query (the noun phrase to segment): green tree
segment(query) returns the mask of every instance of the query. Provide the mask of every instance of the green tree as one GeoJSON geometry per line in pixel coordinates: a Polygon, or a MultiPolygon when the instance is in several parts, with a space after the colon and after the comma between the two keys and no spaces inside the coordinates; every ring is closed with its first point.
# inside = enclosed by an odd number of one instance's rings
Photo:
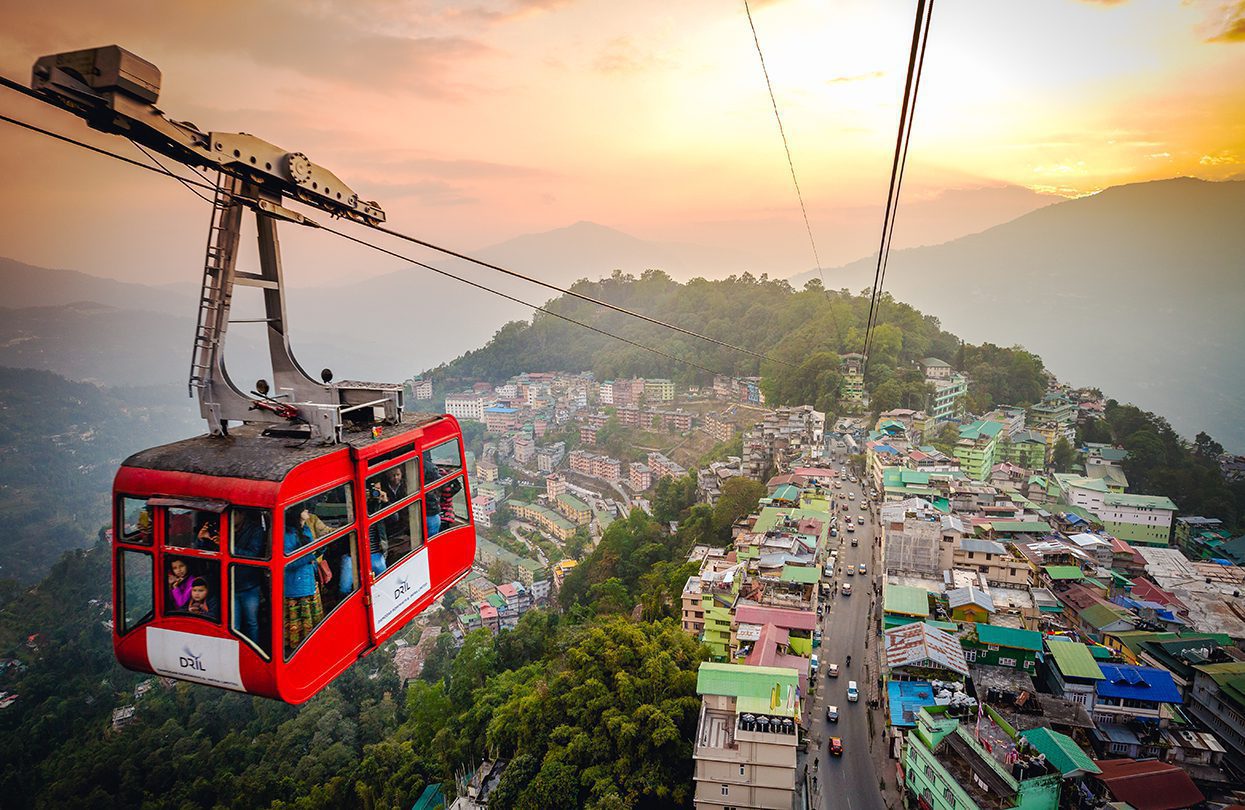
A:
{"type": "Polygon", "coordinates": [[[1066,437],[1060,436],[1055,445],[1052,452],[1052,463],[1056,472],[1065,473],[1070,471],[1077,457],[1076,451],[1066,437]]]}
{"type": "Polygon", "coordinates": [[[729,478],[723,485],[721,493],[714,507],[713,516],[715,533],[719,544],[729,542],[731,535],[731,528],[735,521],[755,511],[760,498],[766,495],[766,487],[759,481],[744,477],[729,478]]]}

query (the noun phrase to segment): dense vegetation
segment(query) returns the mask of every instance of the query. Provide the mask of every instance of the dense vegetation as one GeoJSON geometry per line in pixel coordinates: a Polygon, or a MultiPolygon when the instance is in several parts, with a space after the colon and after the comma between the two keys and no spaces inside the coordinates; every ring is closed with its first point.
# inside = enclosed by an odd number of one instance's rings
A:
{"type": "Polygon", "coordinates": [[[1087,423],[1080,432],[1081,441],[1114,442],[1129,452],[1123,464],[1132,493],[1166,495],[1178,505],[1180,513],[1216,517],[1238,531],[1245,527],[1245,481],[1226,481],[1216,459],[1224,449],[1207,434],[1199,433],[1192,444],[1180,438],[1164,418],[1131,405],[1123,405],[1113,400],[1108,400],[1104,419],[1087,423]]]}

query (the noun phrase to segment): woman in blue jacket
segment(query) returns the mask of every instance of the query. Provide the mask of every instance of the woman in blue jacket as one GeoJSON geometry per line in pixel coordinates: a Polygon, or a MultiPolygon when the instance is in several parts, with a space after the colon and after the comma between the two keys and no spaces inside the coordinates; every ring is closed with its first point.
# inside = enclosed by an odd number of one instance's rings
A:
{"type": "MultiPolygon", "coordinates": [[[[318,584],[315,575],[317,560],[315,554],[307,554],[286,564],[284,571],[284,634],[286,651],[291,651],[307,638],[324,615],[318,584]]],[[[313,541],[313,537],[308,524],[308,513],[300,507],[290,507],[285,514],[284,550],[287,556],[313,541]]]]}

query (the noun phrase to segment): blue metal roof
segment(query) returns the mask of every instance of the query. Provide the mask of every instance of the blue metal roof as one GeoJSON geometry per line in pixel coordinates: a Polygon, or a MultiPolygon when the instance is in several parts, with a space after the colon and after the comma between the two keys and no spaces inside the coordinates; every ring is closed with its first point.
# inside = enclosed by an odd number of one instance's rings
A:
{"type": "Polygon", "coordinates": [[[1095,684],[1097,694],[1101,697],[1131,699],[1152,702],[1179,704],[1183,702],[1170,672],[1158,668],[1098,663],[1105,678],[1095,684]]]}

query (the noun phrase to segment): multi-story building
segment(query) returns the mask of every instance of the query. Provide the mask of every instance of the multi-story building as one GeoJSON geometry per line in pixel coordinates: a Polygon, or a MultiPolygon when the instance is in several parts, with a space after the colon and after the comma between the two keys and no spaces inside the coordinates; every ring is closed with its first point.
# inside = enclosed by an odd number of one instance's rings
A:
{"type": "Polygon", "coordinates": [[[961,414],[963,409],[963,401],[967,393],[967,387],[968,381],[966,377],[956,372],[952,372],[950,378],[929,380],[934,389],[932,400],[927,409],[931,418],[937,421],[953,420],[961,414]]]}
{"type": "Polygon", "coordinates": [[[447,396],[445,404],[446,412],[461,421],[465,420],[474,421],[484,421],[484,409],[493,402],[492,397],[475,392],[467,392],[447,396]]]}
{"type": "Polygon", "coordinates": [[[726,810],[730,808],[786,808],[794,806],[797,751],[801,708],[798,692],[798,672],[789,668],[703,663],[698,673],[697,690],[703,700],[694,746],[695,807],[699,810],[726,810]]]}
{"type": "Polygon", "coordinates": [[[857,353],[846,353],[841,356],[841,373],[842,377],[841,390],[841,396],[845,401],[858,403],[864,401],[864,380],[863,376],[864,362],[864,355],[857,353]]]}
{"type": "Polygon", "coordinates": [[[971,478],[978,481],[984,481],[988,479],[994,464],[998,436],[1003,427],[999,422],[978,421],[959,428],[959,438],[953,449],[953,453],[960,463],[962,470],[971,478]]]}
{"type": "Polygon", "coordinates": [[[597,441],[597,437],[600,427],[588,423],[580,425],[580,443],[586,445],[595,445],[597,441]]]}
{"type": "Polygon", "coordinates": [[[1062,775],[1043,757],[1030,757],[1014,763],[1008,761],[1009,752],[1019,748],[1019,735],[988,706],[974,724],[964,724],[949,714],[947,706],[927,706],[920,709],[916,724],[904,748],[905,787],[915,804],[934,810],[1003,810],[1022,807],[1026,810],[1054,810],[1058,808],[1062,775]],[[979,740],[995,741],[988,750],[979,740]]]}
{"type": "Polygon", "coordinates": [[[642,492],[647,490],[653,486],[653,475],[651,469],[645,464],[638,462],[629,464],[629,478],[628,482],[632,490],[638,492],[642,492]]]}
{"type": "Polygon", "coordinates": [[[940,359],[931,357],[927,357],[920,361],[920,365],[925,378],[929,381],[942,380],[949,380],[953,373],[951,365],[940,359]]]}
{"type": "Polygon", "coordinates": [[[648,379],[644,381],[644,399],[649,402],[670,401],[674,400],[675,390],[673,382],[668,379],[657,379],[648,379]]]}
{"type": "Polygon", "coordinates": [[[704,629],[704,612],[702,604],[701,581],[698,576],[690,576],[685,584],[681,597],[681,615],[682,629],[695,638],[699,639],[704,629]]]}
{"type": "Polygon", "coordinates": [[[559,591],[566,577],[579,563],[573,559],[564,559],[555,564],[553,571],[553,591],[559,591]]]}
{"type": "Polygon", "coordinates": [[[544,472],[551,472],[557,468],[562,462],[566,455],[566,447],[564,442],[560,441],[539,448],[536,453],[537,470],[544,472]]]}
{"type": "Polygon", "coordinates": [[[746,476],[763,480],[771,467],[782,472],[808,449],[821,448],[825,422],[825,414],[817,411],[810,406],[794,406],[780,408],[770,413],[743,436],[742,443],[743,450],[742,471],[746,476]]]}
{"type": "Polygon", "coordinates": [[[1245,771],[1245,662],[1235,662],[1195,665],[1189,699],[1188,711],[1199,721],[1214,732],[1225,746],[1228,759],[1239,772],[1245,771]]]}
{"type": "Polygon", "coordinates": [[[1044,437],[1036,431],[1020,430],[1011,435],[1009,440],[1003,444],[1003,458],[1030,470],[1040,470],[1044,469],[1048,459],[1048,448],[1044,437]]]}
{"type": "Polygon", "coordinates": [[[516,429],[519,423],[518,410],[514,408],[501,406],[491,406],[483,408],[483,420],[487,431],[491,433],[503,433],[516,429]]]}
{"type": "Polygon", "coordinates": [[[536,524],[542,529],[562,541],[567,541],[575,534],[576,526],[556,512],[538,504],[532,504],[520,501],[510,500],[509,506],[516,517],[536,524]]]}
{"type": "Polygon", "coordinates": [[[725,442],[733,438],[736,429],[734,424],[723,417],[713,413],[707,413],[703,418],[703,429],[716,442],[725,442]]]}
{"type": "Polygon", "coordinates": [[[994,541],[964,538],[953,551],[953,564],[956,569],[974,571],[984,575],[988,584],[1009,587],[1029,588],[1031,568],[1026,560],[1016,557],[1003,545],[994,541]]]}
{"type": "Polygon", "coordinates": [[[1170,541],[1173,516],[1178,508],[1168,497],[1109,493],[1103,496],[1103,505],[1097,513],[1107,532],[1130,543],[1154,546],[1168,546],[1170,541]]]}
{"type": "Polygon", "coordinates": [[[521,464],[530,464],[535,457],[536,451],[534,439],[526,435],[513,437],[513,452],[515,461],[521,464]]]}
{"type": "Polygon", "coordinates": [[[555,500],[557,497],[567,492],[567,483],[564,475],[558,474],[553,474],[546,477],[546,496],[551,501],[555,500]]]}
{"type": "Polygon", "coordinates": [[[553,501],[555,508],[570,522],[578,526],[587,525],[591,520],[592,512],[588,505],[579,499],[569,494],[561,494],[553,501]]]}
{"type": "Polygon", "coordinates": [[[410,382],[413,398],[418,401],[431,400],[433,395],[432,384],[432,380],[423,378],[413,378],[410,382]]]}
{"type": "Polygon", "coordinates": [[[499,477],[499,469],[496,463],[488,459],[481,459],[476,466],[476,474],[479,481],[492,483],[497,481],[499,477]]]}
{"type": "Polygon", "coordinates": [[[655,451],[649,453],[647,457],[648,465],[655,480],[665,477],[679,478],[687,474],[686,469],[671,460],[661,453],[655,451]]]}
{"type": "Polygon", "coordinates": [[[488,491],[478,491],[473,493],[471,505],[473,521],[479,526],[492,527],[492,516],[496,511],[498,503],[495,497],[488,491]]]}

